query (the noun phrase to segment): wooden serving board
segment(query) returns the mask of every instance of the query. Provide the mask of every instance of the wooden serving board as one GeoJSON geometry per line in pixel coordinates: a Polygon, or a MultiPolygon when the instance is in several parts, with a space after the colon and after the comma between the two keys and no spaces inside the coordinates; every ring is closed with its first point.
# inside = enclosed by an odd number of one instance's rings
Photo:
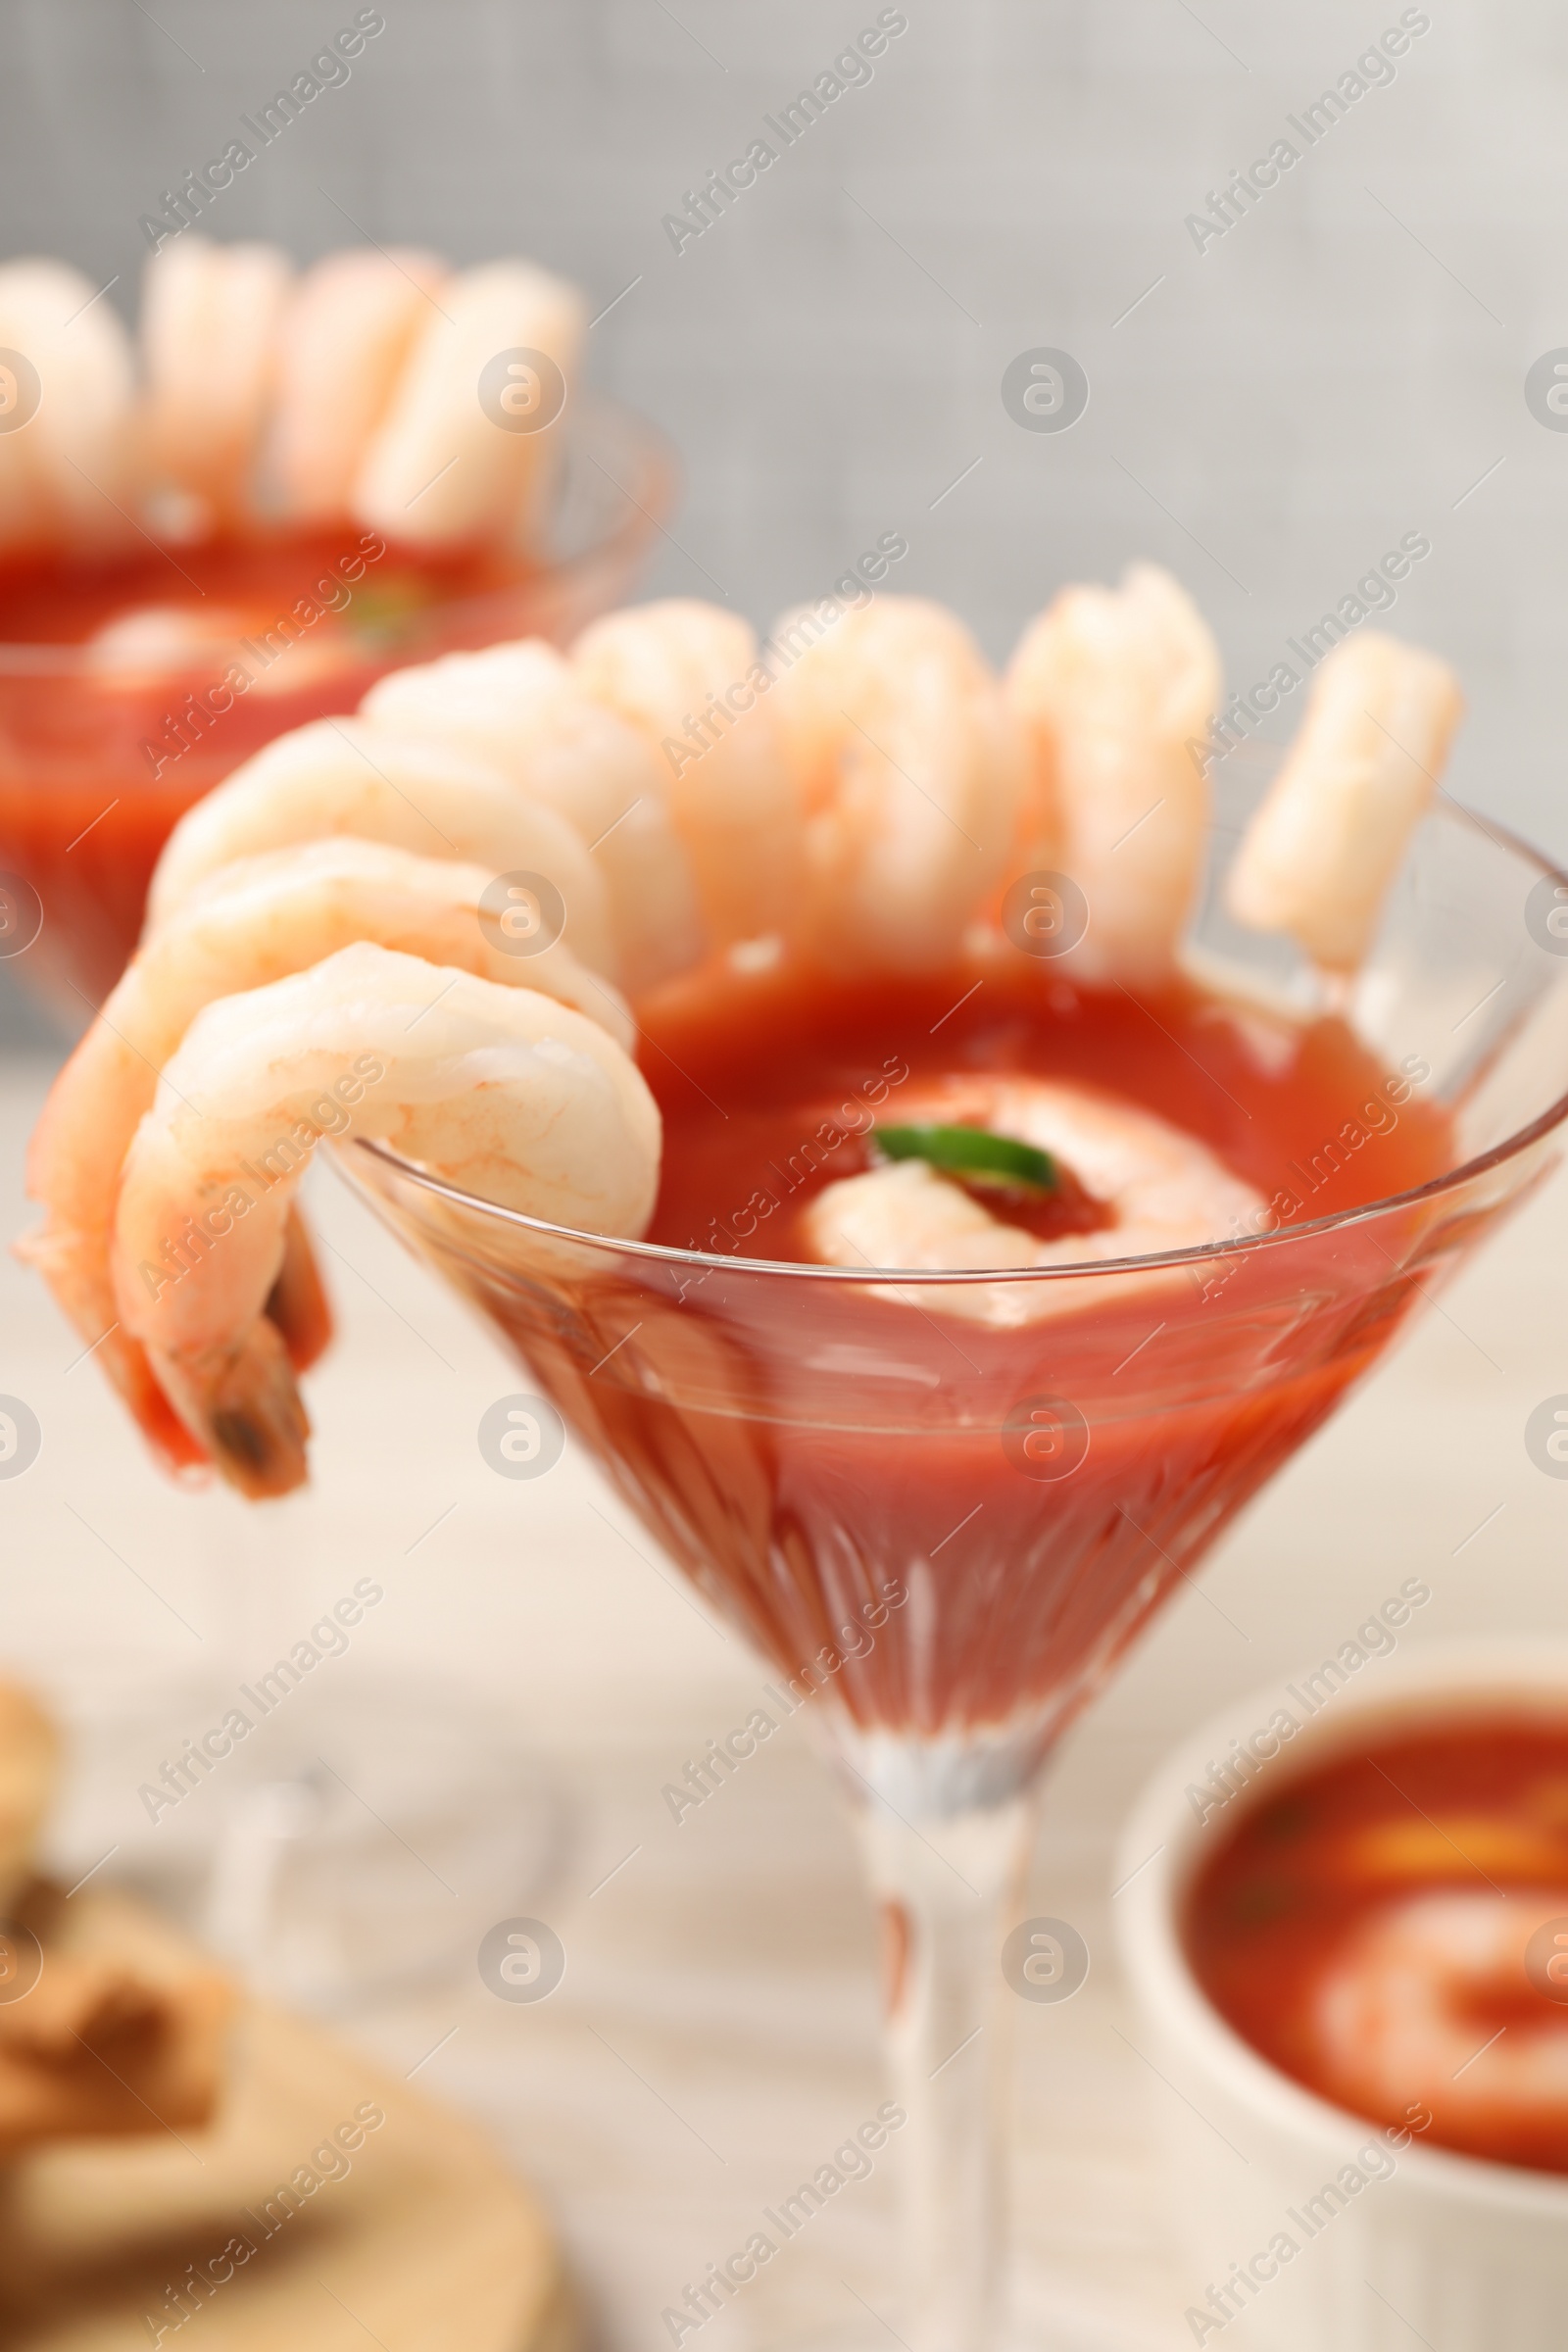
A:
{"type": "MultiPolygon", "coordinates": [[[[158,2130],[134,2140],[59,2142],[0,2171],[0,2344],[6,2352],[131,2352],[131,2347],[189,2345],[198,2352],[572,2352],[578,2329],[561,2260],[544,2216],[477,2130],[314,2028],[257,2002],[243,2001],[236,2015],[224,2096],[216,2125],[204,2132],[158,2130]]],[[[71,1944],[163,1957],[189,1950],[158,1919],[116,1896],[74,1901],[71,1944]]]]}

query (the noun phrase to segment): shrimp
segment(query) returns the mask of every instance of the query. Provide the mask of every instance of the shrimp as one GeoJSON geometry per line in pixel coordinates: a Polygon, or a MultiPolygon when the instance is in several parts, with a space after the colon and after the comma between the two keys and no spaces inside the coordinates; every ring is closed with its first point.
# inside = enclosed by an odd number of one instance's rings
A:
{"type": "Polygon", "coordinates": [[[289,514],[306,520],[331,519],[349,514],[352,487],[367,448],[388,407],[416,338],[432,317],[447,271],[430,254],[404,249],[386,252],[352,250],[330,254],[306,272],[282,317],[279,331],[277,401],[270,452],[289,514]]]}
{"type": "Polygon", "coordinates": [[[116,613],[83,642],[82,658],[91,670],[114,679],[119,689],[166,686],[171,674],[196,671],[221,679],[228,662],[240,662],[249,614],[210,601],[200,608],[148,604],[116,613]]]}
{"type": "Polygon", "coordinates": [[[300,1175],[322,1136],[375,1138],[453,1184],[505,1207],[593,1233],[638,1236],[655,1205],[661,1151],[661,1115],[637,1067],[600,1025],[546,997],[360,942],[294,976],[208,1004],[164,1071],[124,1162],[116,1209],[112,1261],[121,1322],[143,1347],[162,1390],[226,1480],[251,1496],[284,1494],[304,1481],[308,1422],[282,1343],[265,1310],[281,1263],[286,1213],[300,1175]]]}
{"type": "Polygon", "coordinates": [[[94,287],[81,273],[52,261],[21,261],[0,270],[0,549],[62,541],[98,552],[131,535],[122,509],[131,455],[132,367],[130,341],[112,307],[94,301],[94,287]]]}
{"type": "Polygon", "coordinates": [[[187,230],[153,256],[145,275],[141,330],[147,392],[145,433],[153,466],[199,503],[199,519],[207,527],[254,518],[256,456],[272,388],[278,326],[289,287],[290,266],[280,250],[261,243],[219,246],[187,230]]]}
{"type": "Polygon", "coordinates": [[[1059,868],[1075,882],[1089,905],[1088,930],[1060,963],[1086,980],[1149,985],[1169,975],[1198,887],[1208,813],[1207,784],[1188,745],[1205,734],[1221,692],[1221,666],[1213,638],[1189,597],[1168,574],[1152,565],[1133,565],[1119,589],[1069,587],[1025,630],[1007,669],[1006,696],[1028,738],[1031,771],[1021,856],[1030,867],[1059,868]]]}
{"type": "Polygon", "coordinates": [[[770,679],[748,622],[695,600],[667,600],[606,616],[590,625],[570,649],[576,672],[587,692],[640,730],[656,760],[675,826],[691,861],[705,923],[715,945],[782,931],[798,917],[804,874],[800,802],[767,691],[770,679]]]}
{"type": "Polygon", "coordinates": [[[1322,968],[1332,972],[1352,972],[1364,957],[1410,835],[1436,788],[1464,704],[1453,673],[1437,657],[1376,632],[1364,632],[1336,645],[1321,662],[1303,720],[1269,793],[1251,818],[1226,879],[1226,902],[1235,917],[1253,929],[1288,931],[1322,968]]]}
{"type": "Polygon", "coordinates": [[[1539,2027],[1519,2014],[1530,1989],[1523,1961],[1533,1930],[1568,1912],[1568,1887],[1532,1889],[1523,1897],[1516,1886],[1505,1895],[1458,1889],[1418,1893],[1375,1912],[1338,1955],[1319,1986],[1307,2020],[1332,2095],[1370,2114],[1398,2113],[1417,2098],[1428,2107],[1439,2130],[1464,2143],[1496,2135],[1497,2126],[1537,2132],[1558,2147],[1568,2107],[1568,2035],[1544,2005],[1539,2027]],[[1488,2042],[1488,2016],[1494,2009],[1509,2028],[1488,2042]]]}
{"type": "MultiPolygon", "coordinates": [[[[915,1271],[1006,1269],[1093,1264],[1194,1248],[1231,1237],[1263,1206],[1261,1195],[1236,1177],[1199,1141],[1153,1114],[1081,1087],[1045,1079],[955,1076],[936,1086],[911,1090],[901,1106],[901,1121],[975,1127],[1033,1146],[1060,1163],[1110,1218],[1101,1229],[1040,1240],[918,1159],[901,1161],[827,1185],[801,1213],[805,1237],[813,1258],[831,1264],[915,1271]]],[[[1099,1278],[1091,1286],[1062,1281],[1033,1286],[958,1286],[909,1294],[920,1305],[986,1322],[1034,1322],[1102,1303],[1110,1286],[1099,1278]]]]}
{"type": "MultiPolygon", "coordinates": [[[[28,1192],[45,1206],[47,1223],[17,1248],[44,1273],[60,1304],[157,1446],[168,1436],[162,1400],[140,1346],[118,1325],[109,1242],[121,1169],[140,1119],[153,1106],[158,1079],[198,1012],[209,1003],[308,968],[348,944],[364,939],[502,984],[536,989],[597,1020],[626,1049],[634,1034],[620,999],[557,943],[528,957],[515,956],[481,921],[481,898],[493,877],[481,867],[428,859],[354,838],[329,839],[238,862],[208,879],[151,933],[55,1083],[29,1149],[28,1192]]],[[[294,1238],[272,1319],[314,1355],[325,1344],[329,1323],[303,1229],[294,1238]]]]}
{"type": "Polygon", "coordinates": [[[621,717],[593,700],[564,657],[539,639],[446,656],[434,662],[388,673],[366,695],[361,711],[379,728],[449,744],[461,754],[487,763],[573,824],[605,876],[609,922],[617,947],[622,982],[632,996],[699,960],[703,938],[690,860],[674,831],[666,805],[663,767],[642,736],[621,717]]]}
{"type": "Polygon", "coordinates": [[[585,332],[585,307],[576,288],[524,262],[496,262],[449,279],[393,391],[389,411],[369,441],[354,482],[352,499],[355,515],[407,545],[433,546],[489,534],[539,546],[563,442],[551,416],[535,429],[528,418],[528,402],[551,404],[550,388],[533,361],[540,356],[555,367],[569,392],[585,332]],[[485,370],[510,356],[513,372],[484,406],[485,370]],[[507,417],[506,426],[494,420],[497,403],[507,417]]]}
{"type": "Polygon", "coordinates": [[[780,619],[770,642],[791,660],[773,693],[806,807],[807,889],[795,929],[806,945],[836,963],[872,963],[906,971],[940,964],[957,952],[965,924],[1004,870],[1022,771],[1021,744],[997,681],[966,629],[950,612],[924,600],[887,597],[827,622],[807,607],[780,619]]]}
{"type": "Polygon", "coordinates": [[[244,857],[334,834],[353,835],[433,857],[449,857],[487,866],[492,876],[520,872],[541,874],[555,885],[566,908],[565,934],[578,960],[613,978],[614,955],[606,913],[604,885],[580,838],[555,810],[524,798],[495,770],[453,753],[438,742],[421,742],[384,731],[363,719],[320,719],[273,740],[186,813],[171,832],[148,893],[150,921],[159,924],[202,877],[244,857]]]}

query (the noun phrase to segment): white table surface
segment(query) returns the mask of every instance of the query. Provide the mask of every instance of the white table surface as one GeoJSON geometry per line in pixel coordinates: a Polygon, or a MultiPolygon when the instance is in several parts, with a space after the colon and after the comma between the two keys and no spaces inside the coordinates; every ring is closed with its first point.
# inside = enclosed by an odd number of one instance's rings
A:
{"type": "MultiPolygon", "coordinates": [[[[228,1687],[261,1671],[363,1572],[387,1592],[330,1672],[345,1692],[393,1679],[504,1706],[573,1802],[564,1864],[538,1902],[570,1955],[562,1989],[539,2006],[503,2005],[465,1964],[433,1990],[360,2002],[347,2026],[421,2083],[486,2118],[555,2213],[612,2352],[668,2342],[659,2314],[875,2109],[878,2087],[872,1922],[850,1838],[808,1742],[793,1723],[716,1799],[675,1825],[659,1791],[709,1740],[745,1718],[763,1674],[743,1648],[711,1627],[579,1460],[535,1483],[502,1482],[478,1456],[474,1426],[488,1402],[522,1384],[488,1336],[321,1170],[312,1191],[343,1331],[308,1391],[317,1429],[311,1491],[264,1509],[174,1489],[157,1473],[35,1278],[0,1261],[0,1391],[25,1397],[45,1429],[38,1462],[0,1490],[0,1671],[30,1677],[98,1754],[106,1722],[140,1715],[150,1764],[212,1715],[160,1719],[167,1690],[228,1687]]],[[[1018,2005],[1016,2082],[1021,2308],[1055,2325],[1052,2342],[1171,2348],[1191,2340],[1180,2315],[1199,2289],[1166,2229],[1156,2125],[1164,2089],[1140,2057],[1107,1937],[1109,1847],[1139,1780],[1179,1734],[1218,1707],[1335,1646],[1408,1573],[1425,1577],[1435,1596],[1404,1643],[1495,1629],[1563,1629],[1567,1488],[1532,1467],[1521,1438],[1529,1409],[1568,1384],[1568,1183],[1555,1181],[1495,1240],[1364,1391],[1278,1480],[1165,1613],[1065,1745],[1045,1791],[1031,1904],[1079,1924],[1095,1956],[1089,1985],[1064,2006],[1018,2005]]],[[[893,2340],[857,2298],[896,2321],[885,2167],[836,2199],[703,2334],[705,2352],[804,2342],[859,2326],[866,2341],[893,2340]]],[[[74,1877],[116,1843],[134,1868],[155,1842],[127,1768],[79,1780],[54,1838],[58,1865],[74,1877]]],[[[8,1236],[25,1225],[21,1153],[49,1071],[43,1060],[0,1065],[0,1213],[8,1236]]],[[[185,1803],[180,1835],[202,1838],[218,1812],[206,1788],[185,1803]]],[[[445,1902],[409,1862],[416,1901],[445,1902]]]]}

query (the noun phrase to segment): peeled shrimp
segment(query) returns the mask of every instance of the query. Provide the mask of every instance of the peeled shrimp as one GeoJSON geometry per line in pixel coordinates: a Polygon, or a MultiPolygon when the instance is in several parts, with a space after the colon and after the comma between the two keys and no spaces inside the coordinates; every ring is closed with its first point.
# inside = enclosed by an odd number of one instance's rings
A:
{"type": "Polygon", "coordinates": [[[1554,2018],[1536,2028],[1518,2013],[1530,1990],[1523,1958],[1533,1928],[1568,1911],[1568,1888],[1503,1896],[1484,1891],[1448,1890],[1417,1894],[1374,1915],[1341,1953],[1319,1988],[1310,2021],[1320,2060],[1329,2075],[1335,2095],[1369,2113],[1397,2111],[1416,2098],[1428,2106],[1439,2126],[1463,2132],[1503,2123],[1559,2135],[1568,2107],[1568,2036],[1554,2018]],[[1509,2018],[1508,2029],[1486,2049],[1488,2009],[1494,2007],[1509,2018]]]}
{"type": "Polygon", "coordinates": [[[411,250],[379,251],[349,250],[328,255],[305,273],[280,319],[276,412],[270,451],[288,514],[306,520],[330,519],[349,513],[353,485],[368,447],[389,405],[414,343],[432,318],[447,272],[434,256],[411,250]]]}
{"type": "Polygon", "coordinates": [[[1316,962],[1330,971],[1352,971],[1368,952],[1383,901],[1441,774],[1464,703],[1452,671],[1435,656],[1376,632],[1362,632],[1333,647],[1315,675],[1304,718],[1272,788],[1249,824],[1227,877],[1226,902],[1239,920],[1255,929],[1289,931],[1316,962]]]}
{"type": "Polygon", "coordinates": [[[570,650],[576,672],[587,692],[641,731],[656,760],[672,817],[692,865],[707,928],[715,945],[783,931],[799,921],[805,878],[801,806],[754,632],[745,620],[695,600],[668,600],[613,613],[591,624],[570,650]]]}
{"type": "Polygon", "coordinates": [[[604,886],[579,836],[554,809],[523,798],[496,771],[432,743],[388,734],[365,719],[322,719],[273,740],[181,817],[165,846],[149,893],[150,921],[160,923],[202,877],[238,858],[329,835],[354,835],[436,858],[448,857],[486,866],[493,877],[518,871],[542,874],[559,890],[566,909],[564,937],[578,960],[613,977],[614,954],[606,914],[604,886]]]}
{"type": "MultiPolygon", "coordinates": [[[[480,403],[480,383],[488,366],[514,350],[540,353],[555,364],[570,389],[585,331],[585,307],[576,288],[526,263],[498,262],[461,273],[447,282],[395,388],[387,414],[371,438],[355,480],[352,506],[357,516],[406,544],[429,545],[484,535],[538,542],[563,440],[553,421],[531,431],[499,424],[480,403]]],[[[516,374],[498,390],[503,407],[545,397],[536,373],[519,360],[516,374]]]]}
{"type": "Polygon", "coordinates": [[[912,969],[939,964],[957,952],[964,925],[1005,868],[1021,776],[1021,747],[1000,687],[966,629],[948,612],[922,600],[888,597],[824,623],[808,608],[780,618],[771,642],[786,653],[801,648],[772,692],[806,806],[807,892],[795,928],[811,948],[835,961],[912,969]]]}
{"type": "Polygon", "coordinates": [[[278,327],[288,290],[289,265],[281,251],[262,243],[219,246],[187,230],[154,255],[146,270],[141,327],[147,389],[146,432],[152,463],[168,479],[200,501],[203,523],[228,523],[253,516],[257,452],[273,382],[278,327]]]}
{"type": "Polygon", "coordinates": [[[1025,630],[1007,670],[1007,697],[1029,739],[1031,775],[1020,862],[1068,874],[1089,903],[1088,932],[1061,959],[1061,967],[1092,981],[1157,982],[1170,971],[1195,898],[1208,814],[1208,788],[1188,744],[1204,736],[1221,692],[1221,666],[1213,638],[1193,603],[1170,576],[1152,565],[1133,565],[1119,589],[1069,587],[1025,630]]]}
{"type": "Polygon", "coordinates": [[[564,440],[556,422],[580,363],[586,309],[576,289],[528,263],[504,261],[451,276],[437,257],[416,251],[347,251],[325,257],[293,289],[289,260],[270,244],[220,245],[188,228],[152,255],[145,275],[139,336],[143,385],[135,391],[130,341],[103,288],[55,261],[31,260],[0,266],[0,353],[21,354],[18,366],[0,358],[0,550],[60,545],[101,551],[134,543],[135,531],[189,541],[252,527],[270,515],[314,522],[351,515],[407,544],[435,547],[483,538],[542,551],[564,440]]]}
{"type": "Polygon", "coordinates": [[[161,1388],[226,1479],[252,1496],[285,1493],[304,1480],[307,1421],[281,1340],[264,1311],[281,1263],[288,1203],[320,1137],[375,1137],[445,1180],[500,1205],[586,1232],[637,1236],[653,1211],[661,1149],[660,1112],[634,1064],[600,1025],[543,996],[358,943],[298,975],[207,1005],[165,1069],[125,1161],[116,1210],[113,1260],[119,1314],[127,1333],[143,1345],[161,1388]]]}
{"type": "Polygon", "coordinates": [[[564,816],[581,837],[604,877],[610,920],[627,992],[634,995],[697,961],[703,941],[690,861],[672,827],[665,798],[666,770],[639,732],[592,698],[564,657],[539,639],[446,656],[434,662],[390,672],[368,693],[361,710],[378,728],[451,745],[460,754],[483,761],[564,816]]]}
{"type": "MultiPolygon", "coordinates": [[[[804,1234],[813,1258],[830,1264],[914,1271],[958,1271],[1087,1265],[1194,1248],[1229,1238],[1262,1206],[1261,1195],[1236,1177],[1199,1141],[1152,1113],[1076,1086],[1045,1079],[956,1077],[929,1089],[911,1089],[901,1101],[900,1123],[974,1126],[1042,1149],[1068,1169],[1089,1196],[1110,1212],[1110,1222],[1097,1230],[1041,1240],[918,1159],[901,1161],[828,1185],[801,1212],[804,1234]]],[[[956,1286],[909,1293],[919,1305],[984,1321],[1031,1322],[1100,1304],[1109,1286],[1101,1279],[1089,1286],[1063,1281],[1028,1286],[956,1286]]]]}
{"type": "Polygon", "coordinates": [[[132,402],[130,342],[117,315],[81,273],[52,261],[21,261],[0,268],[0,351],[21,355],[23,368],[0,359],[0,549],[61,541],[97,550],[130,535],[124,516],[132,402]],[[24,423],[10,422],[35,400],[37,405],[24,423]]]}
{"type": "MultiPolygon", "coordinates": [[[[161,1446],[168,1431],[163,1403],[139,1344],[119,1328],[110,1261],[111,1231],[121,1169],[141,1117],[153,1106],[158,1079],[198,1012],[212,1001],[302,971],[360,939],[511,986],[531,988],[581,1010],[629,1048],[632,1030],[618,995],[582,968],[560,942],[527,958],[511,956],[480,921],[480,898],[493,877],[482,867],[426,859],[366,841],[342,837],[297,847],[224,867],[196,890],[149,936],[57,1080],[30,1145],[27,1187],[48,1212],[46,1225],[19,1246],[20,1253],[42,1269],[59,1302],[155,1443],[161,1446]]],[[[296,1286],[309,1281],[309,1250],[302,1232],[296,1241],[296,1286]]]]}

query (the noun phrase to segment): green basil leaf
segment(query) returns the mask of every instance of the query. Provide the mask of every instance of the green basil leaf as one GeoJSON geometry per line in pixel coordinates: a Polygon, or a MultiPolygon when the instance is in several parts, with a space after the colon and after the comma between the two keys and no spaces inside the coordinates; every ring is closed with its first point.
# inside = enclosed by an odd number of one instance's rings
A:
{"type": "Polygon", "coordinates": [[[884,1156],[892,1160],[922,1159],[934,1167],[978,1184],[1045,1191],[1058,1188],[1057,1166],[1049,1153],[1016,1140],[976,1127],[937,1125],[878,1126],[872,1141],[884,1156]]]}

